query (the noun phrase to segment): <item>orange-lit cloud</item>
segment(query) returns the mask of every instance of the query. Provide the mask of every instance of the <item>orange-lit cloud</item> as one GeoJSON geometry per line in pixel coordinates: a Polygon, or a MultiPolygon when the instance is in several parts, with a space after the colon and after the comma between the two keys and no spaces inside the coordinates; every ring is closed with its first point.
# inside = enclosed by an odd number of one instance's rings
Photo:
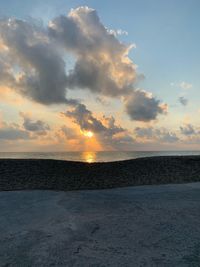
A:
{"type": "Polygon", "coordinates": [[[102,118],[98,118],[94,116],[94,115],[91,111],[87,109],[85,105],[81,104],[63,114],[65,116],[72,119],[73,122],[80,127],[80,133],[84,136],[87,141],[87,144],[90,145],[94,143],[94,141],[98,142],[104,149],[104,150],[109,149],[109,150],[118,149],[128,145],[129,147],[134,144],[134,140],[131,136],[128,131],[119,125],[116,124],[114,117],[107,117],[103,116],[102,118]]]}

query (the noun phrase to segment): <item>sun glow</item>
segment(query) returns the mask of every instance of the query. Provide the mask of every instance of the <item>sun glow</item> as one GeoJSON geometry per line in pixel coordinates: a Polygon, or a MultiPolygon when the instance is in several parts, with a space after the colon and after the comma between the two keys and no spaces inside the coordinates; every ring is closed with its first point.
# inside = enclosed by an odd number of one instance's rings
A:
{"type": "Polygon", "coordinates": [[[83,134],[85,137],[92,138],[94,135],[92,131],[84,131],[83,134]]]}

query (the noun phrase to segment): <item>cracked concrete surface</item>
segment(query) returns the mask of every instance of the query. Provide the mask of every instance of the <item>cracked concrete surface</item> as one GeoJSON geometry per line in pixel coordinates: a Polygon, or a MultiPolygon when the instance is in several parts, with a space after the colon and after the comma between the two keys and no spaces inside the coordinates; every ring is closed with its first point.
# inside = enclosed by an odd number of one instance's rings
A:
{"type": "Polygon", "coordinates": [[[32,266],[54,266],[107,267],[112,266],[116,267],[150,266],[200,266],[200,183],[190,183],[192,184],[149,186],[144,186],[105,190],[63,192],[47,191],[24,191],[0,192],[0,266],[4,267],[13,266],[25,267],[32,266]]]}

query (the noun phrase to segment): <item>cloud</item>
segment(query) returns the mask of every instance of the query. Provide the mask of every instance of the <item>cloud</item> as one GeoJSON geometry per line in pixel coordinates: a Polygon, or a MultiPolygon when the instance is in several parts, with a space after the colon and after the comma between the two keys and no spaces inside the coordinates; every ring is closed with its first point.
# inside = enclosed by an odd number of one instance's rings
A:
{"type": "Polygon", "coordinates": [[[116,134],[122,133],[126,131],[125,129],[118,125],[116,125],[116,122],[114,117],[113,116],[109,117],[103,116],[104,125],[106,125],[106,132],[107,134],[112,136],[116,134]]]}
{"type": "Polygon", "coordinates": [[[103,105],[104,106],[109,106],[110,104],[110,103],[107,98],[103,97],[96,97],[96,102],[97,102],[103,105]]]}
{"type": "Polygon", "coordinates": [[[154,134],[153,128],[152,127],[146,128],[137,127],[136,129],[135,127],[135,133],[137,136],[138,137],[146,138],[148,139],[153,138],[154,134]]]}
{"type": "Polygon", "coordinates": [[[72,118],[73,122],[79,125],[82,131],[87,131],[89,130],[95,132],[101,132],[106,130],[106,129],[100,120],[96,119],[93,115],[91,111],[88,110],[84,104],[79,104],[72,110],[65,113],[62,113],[65,115],[70,118],[72,118]]]}
{"type": "Polygon", "coordinates": [[[143,90],[135,90],[132,95],[128,96],[125,100],[125,107],[128,114],[132,120],[143,121],[147,122],[148,121],[155,120],[159,114],[165,114],[167,111],[167,105],[165,104],[161,104],[160,101],[155,98],[149,93],[143,90]]]}
{"type": "Polygon", "coordinates": [[[8,125],[9,124],[4,123],[2,127],[0,129],[0,139],[3,140],[26,140],[31,138],[28,132],[20,128],[20,126],[16,124],[12,124],[8,125]]]}
{"type": "Polygon", "coordinates": [[[3,121],[0,124],[0,139],[3,140],[29,140],[38,139],[39,136],[45,136],[50,129],[49,125],[44,122],[40,120],[34,120],[30,118],[27,114],[21,112],[20,115],[23,119],[23,123],[20,125],[16,123],[9,123],[9,124],[3,121]]]}
{"type": "Polygon", "coordinates": [[[160,130],[162,131],[158,132],[158,136],[161,138],[159,138],[161,142],[162,141],[168,143],[173,143],[179,141],[179,139],[175,133],[167,131],[168,130],[160,130]]]}
{"type": "Polygon", "coordinates": [[[35,120],[35,121],[33,120],[27,115],[23,113],[20,113],[21,117],[22,116],[24,120],[23,125],[24,129],[30,132],[36,133],[40,135],[45,135],[48,133],[46,132],[50,130],[50,129],[49,125],[44,122],[40,120],[35,120]]]}
{"type": "Polygon", "coordinates": [[[68,140],[74,140],[79,139],[79,137],[75,130],[72,128],[67,127],[67,126],[64,125],[60,128],[62,129],[60,129],[67,139],[68,140]]]}
{"type": "Polygon", "coordinates": [[[133,137],[129,134],[127,130],[116,124],[114,117],[106,117],[104,116],[100,119],[96,118],[91,111],[87,109],[85,105],[81,104],[79,104],[72,110],[62,113],[65,116],[72,119],[73,122],[79,126],[81,131],[92,131],[104,147],[111,147],[117,149],[123,145],[121,144],[129,144],[129,145],[134,143],[134,141],[133,137]]]}
{"type": "Polygon", "coordinates": [[[179,101],[183,106],[187,106],[188,102],[188,99],[182,96],[180,98],[179,96],[179,101]]]}
{"type": "Polygon", "coordinates": [[[182,81],[184,82],[182,82],[179,84],[180,88],[187,90],[192,88],[194,86],[190,83],[189,83],[182,81]]]}
{"type": "Polygon", "coordinates": [[[179,139],[176,134],[176,133],[170,131],[165,128],[155,129],[151,127],[147,128],[148,127],[144,128],[138,127],[136,129],[135,127],[135,132],[136,136],[146,141],[157,141],[167,143],[173,143],[179,141],[179,139]]]}
{"type": "Polygon", "coordinates": [[[191,124],[187,124],[187,125],[180,127],[180,130],[182,134],[188,136],[193,135],[197,133],[193,126],[191,124]]]}
{"type": "Polygon", "coordinates": [[[192,84],[184,81],[177,83],[172,82],[172,83],[169,84],[173,87],[176,86],[176,87],[180,87],[182,89],[187,90],[192,88],[194,86],[192,84]]]}
{"type": "Polygon", "coordinates": [[[14,77],[12,76],[11,71],[9,64],[6,63],[6,58],[2,55],[4,54],[0,53],[0,86],[4,86],[5,84],[9,86],[12,86],[15,81],[14,77]]]}
{"type": "MultiPolygon", "coordinates": [[[[66,104],[78,107],[79,99],[69,99],[67,95],[69,91],[78,89],[89,90],[98,97],[107,96],[114,98],[119,97],[126,98],[126,110],[132,120],[146,121],[155,120],[158,114],[165,114],[166,109],[166,105],[162,105],[158,100],[145,91],[139,90],[135,90],[135,86],[142,77],[136,71],[137,67],[129,57],[129,52],[135,45],[127,45],[119,41],[116,34],[110,32],[102,23],[96,11],[87,7],[79,7],[73,10],[66,16],[59,16],[50,21],[47,28],[33,20],[26,21],[12,18],[0,20],[0,82],[32,100],[46,105],[55,104],[66,104]],[[67,72],[68,65],[67,58],[69,54],[73,56],[74,66],[67,72]]],[[[126,33],[118,29],[117,34],[126,33]]],[[[100,128],[102,127],[96,122],[100,128]]]]}
{"type": "Polygon", "coordinates": [[[80,7],[71,11],[68,16],[60,16],[51,21],[49,25],[49,32],[50,36],[63,45],[63,46],[67,51],[71,51],[77,58],[74,69],[70,71],[68,78],[68,86],[71,88],[87,88],[93,92],[103,94],[103,95],[114,96],[122,95],[126,94],[132,90],[132,85],[136,79],[136,67],[128,57],[128,53],[132,47],[121,43],[114,35],[109,33],[107,29],[101,22],[96,11],[93,9],[86,7],[80,7]]]}
{"type": "MultiPolygon", "coordinates": [[[[119,35],[126,35],[127,37],[128,33],[128,32],[121,29],[113,30],[115,29],[107,29],[108,33],[114,35],[116,37],[119,35]]],[[[136,47],[136,45],[134,44],[135,49],[136,47]]]]}
{"type": "MultiPolygon", "coordinates": [[[[7,49],[3,54],[6,60],[6,64],[0,60],[0,78],[3,77],[3,83],[18,90],[18,92],[28,97],[37,102],[44,104],[48,104],[63,103],[72,104],[77,101],[70,100],[66,98],[67,77],[65,71],[65,63],[58,51],[49,39],[44,29],[32,23],[15,19],[2,19],[0,22],[0,38],[2,42],[7,49]]],[[[3,57],[1,53],[1,58],[3,57]]]]}

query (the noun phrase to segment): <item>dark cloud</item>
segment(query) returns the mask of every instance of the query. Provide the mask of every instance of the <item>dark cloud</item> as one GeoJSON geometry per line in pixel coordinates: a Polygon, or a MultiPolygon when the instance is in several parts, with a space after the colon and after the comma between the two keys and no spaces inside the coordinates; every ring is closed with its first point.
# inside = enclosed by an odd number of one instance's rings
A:
{"type": "Polygon", "coordinates": [[[103,116],[101,120],[96,118],[91,111],[87,109],[85,105],[81,104],[79,104],[73,110],[62,113],[64,115],[72,119],[74,123],[78,125],[83,132],[86,131],[91,131],[95,134],[97,138],[104,146],[117,149],[121,149],[123,146],[121,145],[133,145],[134,141],[134,140],[130,135],[127,130],[116,124],[114,117],[107,117],[103,116]]]}
{"type": "Polygon", "coordinates": [[[137,127],[136,129],[135,127],[135,135],[136,133],[137,137],[142,137],[143,139],[143,137],[148,139],[153,138],[154,134],[153,128],[152,127],[146,128],[137,127]]]}
{"type": "Polygon", "coordinates": [[[167,131],[168,130],[163,130],[165,131],[161,131],[160,134],[160,140],[167,143],[171,143],[179,141],[179,139],[175,133],[167,131]]]}
{"type": "Polygon", "coordinates": [[[87,109],[85,105],[81,104],[79,104],[72,110],[65,113],[64,113],[67,117],[72,118],[73,122],[74,122],[80,126],[81,130],[85,131],[89,130],[95,132],[101,132],[106,130],[105,126],[101,123],[101,121],[97,119],[93,116],[92,112],[87,109]]]}
{"type": "Polygon", "coordinates": [[[196,130],[194,128],[191,124],[188,124],[182,127],[180,127],[180,130],[182,134],[187,136],[196,134],[196,130]]]}
{"type": "Polygon", "coordinates": [[[167,106],[163,104],[161,104],[159,100],[155,99],[151,94],[143,90],[135,90],[132,95],[128,96],[125,100],[125,105],[127,113],[130,117],[132,120],[143,121],[149,121],[154,120],[157,118],[158,114],[162,114],[166,113],[166,110],[167,106]]]}
{"type": "MultiPolygon", "coordinates": [[[[8,66],[3,75],[8,78],[4,78],[4,82],[10,86],[17,89],[22,94],[32,99],[37,102],[44,104],[66,103],[68,104],[77,102],[66,98],[66,94],[67,78],[65,68],[65,63],[55,46],[51,42],[43,29],[35,25],[21,20],[13,19],[0,20],[0,37],[4,45],[8,49],[3,52],[7,57],[8,66]],[[12,62],[10,66],[8,62],[12,62]]],[[[1,66],[0,69],[0,77],[1,73],[1,66]]]]}
{"type": "MultiPolygon", "coordinates": [[[[151,96],[147,92],[140,90],[135,90],[135,86],[143,76],[136,73],[136,66],[128,56],[130,50],[132,46],[121,43],[113,33],[110,33],[108,29],[102,24],[96,11],[87,7],[80,7],[73,10],[66,16],[60,16],[52,20],[46,28],[32,20],[26,21],[15,19],[0,19],[0,82],[16,90],[21,94],[35,101],[46,105],[55,104],[69,104],[80,108],[84,106],[78,106],[79,101],[68,98],[67,94],[70,90],[83,89],[88,89],[93,93],[99,94],[97,96],[121,97],[125,98],[126,110],[132,120],[146,121],[155,120],[158,114],[164,114],[167,106],[161,105],[160,101],[151,96]],[[66,69],[68,54],[72,55],[75,62],[73,68],[67,72],[66,69]]],[[[103,130],[104,126],[95,121],[91,122],[94,126],[103,130]]],[[[86,116],[90,116],[86,110],[86,116]]],[[[86,122],[84,127],[88,127],[86,122]]]]}
{"type": "Polygon", "coordinates": [[[126,131],[125,129],[118,125],[116,125],[116,122],[114,117],[113,116],[109,117],[107,117],[103,116],[103,120],[105,121],[106,127],[106,131],[105,133],[110,136],[116,135],[117,134],[122,133],[126,131]]]}
{"type": "Polygon", "coordinates": [[[16,124],[12,124],[10,125],[4,124],[2,128],[0,128],[0,139],[5,140],[26,140],[31,138],[28,132],[22,129],[16,124]]]}
{"type": "Polygon", "coordinates": [[[23,113],[20,113],[20,114],[23,118],[24,119],[23,126],[25,129],[25,130],[36,133],[40,135],[45,135],[48,133],[46,132],[50,130],[50,129],[49,125],[44,122],[40,120],[35,120],[35,121],[30,118],[30,117],[23,113]]]}
{"type": "Polygon", "coordinates": [[[121,135],[117,135],[115,136],[110,140],[109,140],[108,144],[110,143],[112,147],[116,149],[121,151],[126,150],[132,150],[134,147],[136,142],[132,136],[126,133],[126,134],[121,135]]]}
{"type": "Polygon", "coordinates": [[[165,143],[171,143],[179,141],[179,139],[176,134],[176,133],[168,131],[168,130],[164,128],[156,129],[152,128],[154,127],[144,128],[137,127],[136,129],[135,127],[135,132],[136,136],[143,139],[143,138],[150,141],[161,141],[165,143]]]}
{"type": "Polygon", "coordinates": [[[179,101],[183,106],[187,106],[188,102],[188,99],[182,96],[180,98],[179,96],[179,101]]]}

